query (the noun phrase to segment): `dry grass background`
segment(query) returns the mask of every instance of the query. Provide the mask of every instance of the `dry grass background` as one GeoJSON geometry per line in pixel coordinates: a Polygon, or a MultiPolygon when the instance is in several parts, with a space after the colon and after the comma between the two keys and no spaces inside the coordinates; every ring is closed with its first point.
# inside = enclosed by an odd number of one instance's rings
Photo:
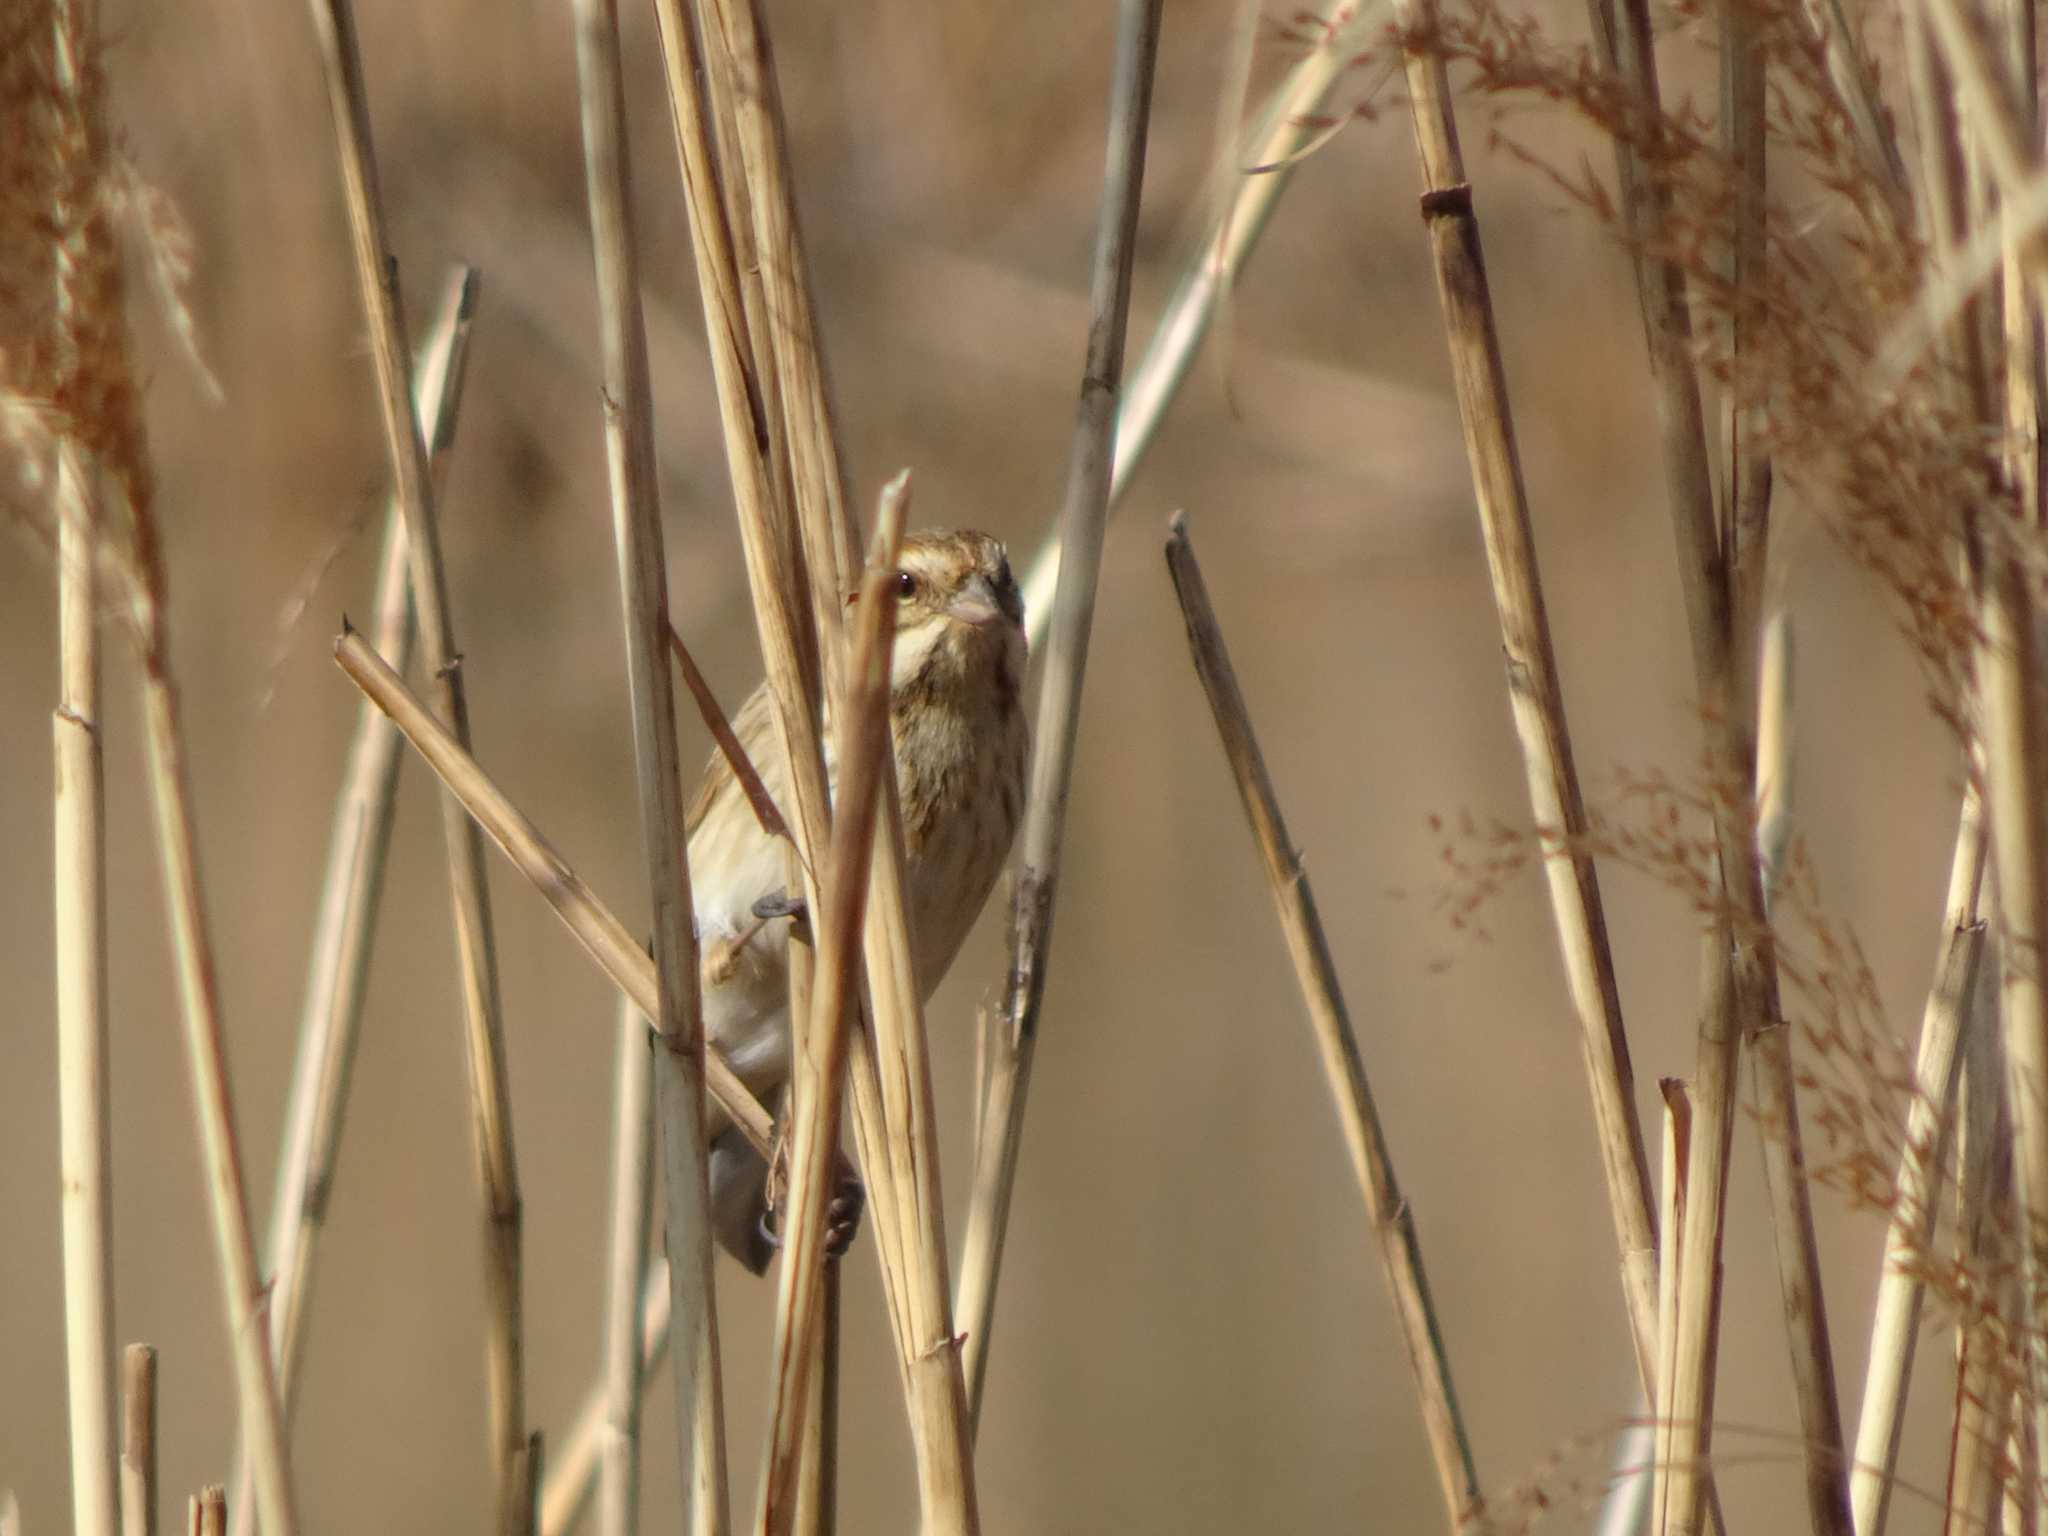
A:
{"type": "MultiPolygon", "coordinates": [[[[979,1459],[983,1506],[996,1530],[1431,1528],[1441,1517],[1398,1343],[1278,936],[1187,659],[1158,547],[1168,510],[1186,506],[1296,835],[1307,848],[1497,1508],[1521,1476],[1543,1476],[1573,1529],[1636,1390],[1580,1063],[1549,924],[1533,871],[1486,912],[1489,939],[1453,933],[1434,901],[1446,878],[1429,813],[1526,814],[1497,639],[1414,194],[1419,187],[1406,123],[1353,123],[1296,177],[1213,345],[1110,532],[1050,987],[979,1459]]],[[[330,143],[306,18],[295,7],[110,5],[108,64],[120,137],[199,242],[191,298],[225,401],[208,402],[157,318],[139,329],[231,1048],[256,1213],[264,1213],[338,757],[356,706],[325,642],[340,610],[366,608],[373,540],[349,530],[381,506],[383,463],[330,143]],[[341,540],[304,618],[279,616],[341,540]]],[[[855,4],[776,16],[798,180],[857,487],[914,466],[920,519],[974,524],[1033,549],[1058,502],[1085,326],[1110,8],[855,4]]],[[[462,257],[485,273],[463,424],[444,513],[479,757],[633,923],[641,876],[600,439],[594,306],[566,5],[365,4],[360,13],[386,192],[417,321],[444,263],[462,257]]],[[[446,896],[429,783],[409,757],[353,1102],[312,1314],[294,1442],[302,1505],[316,1530],[470,1528],[487,1491],[478,1295],[481,1282],[446,896]]],[[[1698,753],[1637,311],[1621,253],[1467,126],[1578,758],[1595,800],[1620,768],[1690,769],[1698,753]]],[[[0,1465],[33,1534],[64,1528],[67,1512],[50,952],[47,712],[54,697],[52,562],[32,535],[0,564],[0,968],[12,1002],[0,1060],[0,1465]]],[[[1779,550],[1800,651],[1798,824],[1833,909],[1867,946],[1891,1021],[1917,1017],[1937,934],[1957,764],[1869,579],[1811,533],[1779,550]]],[[[204,1235],[130,689],[120,646],[109,647],[109,781],[118,1333],[162,1348],[162,1465],[167,1494],[228,1471],[233,1385],[204,1235]]],[[[493,868],[524,1189],[530,1409],[550,1431],[579,1403],[596,1367],[613,1005],[596,973],[502,865],[493,868]]],[[[673,584],[680,625],[724,697],[735,703],[758,674],[649,20],[627,7],[629,85],[673,584]]],[[[1793,1421],[1755,1138],[1742,1133],[1734,1164],[1718,1445],[1730,1520],[1744,1532],[1800,1524],[1793,1421]]],[[[1185,258],[1202,207],[1236,8],[1179,0],[1167,14],[1137,275],[1135,348],[1185,258]]],[[[1693,919],[1654,881],[1606,874],[1624,1002],[1648,1124],[1657,1077],[1691,1069],[1697,978],[1693,919]]],[[[915,1509],[909,1457],[866,1239],[848,1268],[845,1529],[901,1529],[915,1509]]],[[[950,1195],[967,1187],[971,1020],[1000,966],[993,921],[970,946],[932,1011],[950,1195]]],[[[1837,1358],[1853,1412],[1881,1227],[1821,1202],[1837,1358]]],[[[721,1263],[737,1484],[749,1489],[772,1292],[721,1263]]],[[[1910,1427],[1904,1477],[1939,1488],[1932,1413],[1910,1427]]],[[[673,1465],[648,1457],[649,1521],[674,1504],[673,1465]]],[[[1573,156],[1577,131],[1519,118],[1518,132],[1573,156]]],[[[1923,1361],[1918,1400],[1949,1391],[1939,1349],[1923,1361]]],[[[670,1444],[665,1389],[650,1396],[654,1446],[670,1444]]]]}

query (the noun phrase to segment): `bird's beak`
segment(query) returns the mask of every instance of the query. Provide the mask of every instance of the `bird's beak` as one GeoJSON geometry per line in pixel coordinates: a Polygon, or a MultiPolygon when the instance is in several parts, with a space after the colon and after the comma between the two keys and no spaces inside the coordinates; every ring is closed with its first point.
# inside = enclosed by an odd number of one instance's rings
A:
{"type": "Polygon", "coordinates": [[[991,625],[1000,622],[1003,615],[994,593],[985,578],[978,575],[971,578],[963,588],[947,605],[945,612],[949,618],[978,627],[991,625]]]}

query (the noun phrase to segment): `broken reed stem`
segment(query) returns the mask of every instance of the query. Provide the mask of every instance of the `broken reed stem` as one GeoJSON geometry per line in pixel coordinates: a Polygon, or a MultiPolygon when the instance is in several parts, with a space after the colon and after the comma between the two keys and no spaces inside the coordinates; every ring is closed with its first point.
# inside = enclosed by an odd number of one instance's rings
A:
{"type": "MultiPolygon", "coordinates": [[[[1657,1359],[1657,1243],[1643,1133],[1635,1105],[1632,1066],[1545,606],[1476,213],[1461,156],[1446,66],[1441,54],[1412,44],[1405,51],[1408,92],[1425,189],[1420,205],[1430,240],[1466,445],[1501,629],[1511,704],[1536,826],[1545,846],[1544,868],[1567,984],[1580,1025],[1595,1124],[1619,1249],[1623,1298],[1646,1402],[1659,1402],[1657,1359]]],[[[1428,0],[1394,0],[1397,23],[1404,32],[1416,33],[1430,14],[1428,0]]]]}
{"type": "Polygon", "coordinates": [[[609,1229],[606,1259],[603,1364],[605,1402],[599,1531],[605,1536],[632,1536],[638,1528],[642,1380],[643,1276],[647,1261],[654,1138],[652,1079],[654,1045],[645,1019],[628,1000],[619,999],[609,1229]]]}
{"type": "Polygon", "coordinates": [[[1949,1146],[1962,1057],[1961,1045],[1985,935],[1977,914],[1985,860],[1985,836],[1978,790],[1970,783],[1963,795],[1934,982],[1926,1001],[1910,1103],[1885,1240],[1851,1480],[1852,1507],[1857,1536],[1884,1536],[1939,1202],[1938,1177],[1949,1146]]]}
{"type": "MultiPolygon", "coordinates": [[[[642,840],[648,856],[659,1007],[650,1013],[659,1043],[657,1093],[663,1145],[665,1228],[673,1315],[689,1320],[691,1339],[673,1353],[684,1527],[692,1526],[701,1467],[711,1502],[703,1528],[722,1532],[729,1523],[722,1402],[708,1387],[719,1379],[708,1191],[708,1142],[704,1106],[705,1056],[699,969],[668,646],[671,626],[635,235],[615,0],[577,0],[574,10],[585,163],[601,324],[605,434],[628,666],[642,840]]],[[[611,1357],[616,1370],[638,1354],[631,1330],[614,1330],[611,1357]]],[[[627,1294],[637,1280],[637,1264],[614,1278],[627,1294]]]]}
{"type": "Polygon", "coordinates": [[[1454,1531],[1485,1529],[1485,1508],[1426,1278],[1412,1207],[1399,1188],[1308,879],[1286,827],[1182,517],[1176,513],[1166,545],[1167,562],[1187,626],[1191,651],[1268,878],[1396,1309],[1420,1398],[1423,1420],[1454,1531]]]}
{"type": "MultiPolygon", "coordinates": [[[[522,875],[547,901],[589,955],[644,1015],[652,1018],[660,1013],[654,962],[620,922],[433,715],[356,631],[346,629],[333,646],[338,665],[367,696],[389,715],[433,771],[522,875]]],[[[721,1052],[707,1048],[707,1085],[712,1095],[763,1157],[773,1155],[774,1119],[731,1070],[721,1052]]]]}
{"type": "MultiPolygon", "coordinates": [[[[533,1489],[525,1419],[521,1257],[522,1206],[513,1139],[499,979],[480,834],[453,795],[442,796],[442,815],[453,901],[470,1091],[472,1136],[485,1209],[487,1390],[496,1488],[495,1529],[503,1536],[523,1536],[530,1526],[533,1489]]],[[[356,273],[366,314],[394,490],[405,523],[423,661],[431,681],[436,715],[465,750],[471,741],[461,656],[455,640],[426,449],[415,413],[396,264],[385,233],[364,76],[350,0],[310,0],[335,127],[356,273]]]]}
{"type": "Polygon", "coordinates": [[[267,1293],[257,1265],[250,1225],[242,1156],[235,1126],[211,934],[197,862],[196,837],[174,671],[170,662],[160,574],[151,589],[138,593],[138,627],[142,635],[146,734],[154,811],[207,1192],[237,1381],[241,1421],[254,1471],[254,1493],[263,1527],[273,1536],[295,1536],[297,1525],[280,1401],[262,1315],[267,1293]]]}
{"type": "MultiPolygon", "coordinates": [[[[1307,122],[1318,114],[1329,92],[1364,46],[1380,11],[1379,0],[1341,0],[1310,25],[1326,29],[1322,42],[1301,57],[1270,95],[1251,132],[1241,140],[1240,160],[1221,169],[1233,184],[1218,217],[1206,227],[1136,363],[1128,369],[1116,416],[1109,505],[1113,513],[1191,369],[1219,309],[1227,302],[1239,271],[1257,244],[1283,192],[1321,134],[1307,122]]],[[[1060,531],[1056,528],[1041,544],[1021,582],[1029,647],[1036,652],[1049,629],[1060,565],[1060,531]]]]}
{"type": "MultiPolygon", "coordinates": [[[[401,739],[389,719],[366,699],[360,705],[336,804],[315,924],[266,1252],[269,1339],[288,1425],[292,1415],[313,1266],[333,1187],[393,822],[401,739]]],[[[476,269],[464,267],[450,274],[415,377],[421,421],[430,441],[430,467],[438,488],[450,459],[477,293],[476,269]]],[[[409,664],[415,631],[401,511],[393,503],[387,514],[374,598],[373,644],[401,675],[409,664]]],[[[249,1536],[255,1525],[249,1462],[239,1448],[229,1496],[230,1523],[237,1536],[249,1536]]]]}
{"type": "Polygon", "coordinates": [[[837,1486],[841,1271],[838,1263],[828,1259],[824,1266],[819,1300],[820,1320],[798,1468],[792,1529],[796,1536],[833,1536],[837,1528],[837,1486]]]}
{"type": "Polygon", "coordinates": [[[125,1347],[122,1364],[122,1400],[123,1434],[120,1461],[121,1536],[156,1536],[158,1519],[157,1436],[158,1421],[157,1394],[158,1353],[152,1345],[137,1343],[125,1347]]]}
{"type": "MultiPolygon", "coordinates": [[[[55,443],[59,680],[53,720],[53,908],[66,1373],[73,1522],[79,1536],[114,1536],[118,1523],[107,981],[106,854],[99,617],[102,506],[98,470],[85,442],[67,432],[55,443]]],[[[53,345],[66,382],[93,367],[86,338],[104,318],[91,312],[106,297],[95,290],[94,253],[110,246],[107,139],[101,105],[100,36],[97,0],[52,0],[48,15],[56,100],[50,141],[55,147],[52,265],[55,277],[53,345]]]]}
{"type": "Polygon", "coordinates": [[[1116,425],[1161,14],[1160,0],[1121,0],[1113,63],[1104,186],[1091,271],[1091,321],[1059,530],[1062,556],[1036,720],[1029,790],[1014,879],[1008,966],[976,1141],[974,1173],[956,1311],[966,1339],[965,1381],[977,1424],[986,1381],[994,1303],[1021,1146],[1023,1117],[1045,988],[1061,854],[1116,447],[1116,425]]]}
{"type": "Polygon", "coordinates": [[[783,1246],[777,1282],[768,1439],[757,1526],[764,1536],[783,1536],[793,1528],[800,1456],[810,1417],[810,1375],[820,1342],[827,1206],[835,1177],[849,1031],[857,1005],[871,851],[877,834],[880,784],[891,747],[890,682],[896,607],[892,589],[908,502],[907,470],[884,488],[874,541],[855,611],[855,638],[836,721],[838,777],[826,903],[812,930],[818,936],[811,1014],[803,1022],[804,1048],[793,1051],[793,1094],[809,1108],[792,1124],[783,1246]]]}

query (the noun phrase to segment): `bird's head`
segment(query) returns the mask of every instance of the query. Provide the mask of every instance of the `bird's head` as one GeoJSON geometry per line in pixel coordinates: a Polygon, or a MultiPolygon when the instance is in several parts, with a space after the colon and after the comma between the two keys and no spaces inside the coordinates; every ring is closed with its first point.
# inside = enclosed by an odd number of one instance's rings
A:
{"type": "Polygon", "coordinates": [[[1021,596],[1001,543],[982,533],[963,530],[925,530],[905,537],[894,579],[896,615],[892,687],[899,695],[908,688],[1021,688],[1026,647],[1021,596]]]}

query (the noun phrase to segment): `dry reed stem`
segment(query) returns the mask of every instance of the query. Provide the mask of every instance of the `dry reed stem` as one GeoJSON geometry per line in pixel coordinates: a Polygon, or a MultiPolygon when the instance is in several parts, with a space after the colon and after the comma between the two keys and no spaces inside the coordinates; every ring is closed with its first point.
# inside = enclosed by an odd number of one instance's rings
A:
{"type": "Polygon", "coordinates": [[[220,1485],[207,1485],[190,1498],[188,1509],[188,1526],[191,1536],[227,1536],[226,1490],[220,1485]]]}
{"type": "MultiPolygon", "coordinates": [[[[854,1053],[856,1123],[865,1162],[885,1149],[893,1163],[890,1186],[874,1204],[874,1226],[898,1229],[894,1318],[902,1339],[921,1497],[928,1528],[977,1529],[969,1420],[956,1350],[933,1100],[922,1001],[905,914],[901,816],[892,754],[882,765],[881,807],[864,938],[873,1064],[858,1039],[854,1053]]],[[[733,117],[739,158],[723,165],[731,182],[743,178],[764,294],[753,340],[758,355],[765,325],[775,364],[772,391],[780,404],[789,471],[827,696],[841,706],[847,653],[841,602],[855,583],[860,538],[845,493],[845,481],[793,191],[786,130],[765,16],[758,0],[707,0],[699,8],[714,42],[713,94],[733,117]]],[[[792,1111],[799,1120],[809,1109],[799,1090],[792,1111]]],[[[887,1264],[891,1246],[878,1244],[887,1264]]]]}
{"type": "Polygon", "coordinates": [[[813,930],[818,940],[811,1013],[803,1022],[803,1045],[793,1052],[793,1097],[807,1108],[792,1121],[781,1261],[777,1284],[768,1435],[757,1526],[764,1536],[783,1536],[793,1528],[797,1475],[810,1415],[810,1375],[820,1343],[827,1207],[835,1175],[849,1034],[857,1006],[870,858],[877,831],[881,780],[890,749],[890,676],[895,614],[893,583],[908,503],[907,470],[883,490],[874,541],[855,612],[855,636],[836,719],[838,776],[826,903],[813,930]]]}
{"type": "Polygon", "coordinates": [[[605,1410],[600,1481],[600,1530],[604,1536],[632,1536],[638,1529],[642,1371],[642,1276],[647,1261],[654,1148],[653,1043],[643,1016],[623,997],[619,1004],[608,1246],[606,1255],[603,1363],[605,1410]]]}
{"type": "Polygon", "coordinates": [[[1673,1461],[1673,1432],[1677,1412],[1672,1396],[1676,1378],[1674,1367],[1677,1344],[1678,1288],[1682,1250],[1681,1241],[1687,1196],[1687,1157],[1690,1144],[1691,1106],[1684,1084],[1668,1077],[1659,1083],[1665,1110],[1663,1126],[1659,1231],[1670,1234],[1661,1252],[1658,1276],[1657,1355],[1658,1396],[1651,1400],[1654,1435],[1651,1468],[1651,1498],[1645,1528],[1651,1536],[1665,1536],[1669,1517],[1668,1483],[1673,1461]]]}
{"type": "Polygon", "coordinates": [[[797,1475],[793,1529],[795,1536],[832,1536],[837,1528],[837,1490],[841,1272],[838,1264],[828,1260],[824,1267],[819,1304],[821,1317],[797,1475]]]}
{"type": "MultiPolygon", "coordinates": [[[[1207,227],[1136,363],[1127,371],[1116,416],[1109,507],[1114,511],[1182,386],[1245,261],[1256,246],[1282,193],[1320,135],[1312,123],[1330,92],[1365,45],[1370,28],[1383,9],[1382,0],[1341,0],[1301,27],[1324,32],[1320,42],[1298,60],[1272,92],[1242,147],[1242,161],[1221,168],[1231,182],[1219,216],[1207,227]]],[[[1034,653],[1042,643],[1052,615],[1060,562],[1060,534],[1057,528],[1040,546],[1021,584],[1029,644],[1034,653]]]]}
{"type": "MultiPolygon", "coordinates": [[[[788,183],[777,96],[765,38],[750,7],[721,6],[709,70],[700,70],[698,38],[674,0],[656,0],[675,124],[750,579],[801,825],[806,901],[817,911],[829,813],[816,735],[818,638],[806,624],[791,565],[797,542],[777,497],[776,445],[803,430],[812,456],[810,494],[803,508],[814,526],[825,521],[839,480],[788,183]],[[731,92],[736,136],[748,164],[726,163],[726,177],[749,177],[735,204],[752,204],[764,284],[774,284],[779,307],[768,320],[778,371],[796,374],[749,386],[748,367],[765,352],[761,338],[749,335],[728,210],[711,149],[702,81],[731,92]],[[804,390],[803,407],[789,417],[783,438],[753,410],[793,390],[804,390]]],[[[900,838],[890,762],[869,912],[869,968],[878,1043],[856,1034],[852,1055],[856,1130],[909,1400],[922,1503],[936,1528],[970,1530],[976,1526],[964,1402],[950,1340],[928,1074],[900,897],[900,838]]],[[[839,527],[820,529],[811,565],[814,597],[822,570],[847,567],[852,538],[841,499],[839,527]]],[[[837,638],[837,578],[827,641],[837,638]]],[[[792,965],[793,1002],[802,986],[801,971],[792,965]]]]}
{"type": "MultiPolygon", "coordinates": [[[[656,1091],[663,1146],[665,1225],[673,1315],[689,1320],[693,1336],[673,1357],[685,1526],[692,1524],[702,1470],[712,1504],[704,1528],[721,1532],[729,1524],[722,1403],[705,1387],[718,1379],[715,1293],[712,1272],[704,1084],[705,1060],[699,970],[668,647],[671,627],[635,234],[615,0],[578,0],[574,12],[586,171],[602,335],[605,434],[625,633],[642,838],[648,855],[659,1007],[650,1014],[660,1047],[656,1091]]],[[[611,1333],[611,1366],[622,1371],[638,1358],[632,1330],[622,1326],[611,1333]]],[[[628,1299],[637,1278],[637,1263],[614,1276],[628,1299]]]]}
{"type": "MultiPolygon", "coordinates": [[[[1420,203],[1433,254],[1452,368],[1501,630],[1510,699],[1536,825],[1546,845],[1544,868],[1567,984],[1579,1023],[1599,1145],[1618,1243],[1623,1297],[1645,1398],[1660,1401],[1656,1351],[1658,1244],[1642,1128],[1636,1112],[1632,1066],[1545,606],[1476,213],[1461,156],[1446,64],[1441,54],[1410,46],[1405,51],[1408,92],[1425,189],[1420,203]]],[[[1394,0],[1398,26],[1413,33],[1431,11],[1427,0],[1394,0]]]]}
{"type": "MultiPolygon", "coordinates": [[[[400,736],[387,717],[366,700],[362,701],[339,789],[315,923],[266,1253],[266,1271],[270,1278],[269,1339],[288,1424],[292,1416],[312,1272],[334,1182],[395,808],[400,736]]],[[[430,441],[430,469],[439,485],[450,459],[476,298],[476,272],[466,267],[451,274],[423,348],[415,380],[421,421],[430,441]]],[[[413,643],[413,614],[402,515],[395,504],[388,509],[374,597],[373,643],[401,675],[408,665],[413,643]]],[[[248,1536],[255,1524],[248,1460],[238,1451],[229,1500],[230,1523],[237,1536],[248,1536]]]]}
{"type": "Polygon", "coordinates": [[[1168,565],[1186,622],[1193,660],[1203,685],[1268,878],[1396,1309],[1418,1390],[1424,1423],[1453,1530],[1483,1530],[1487,1521],[1467,1433],[1458,1409],[1447,1356],[1427,1284],[1412,1206],[1400,1191],[1308,879],[1285,823],[1181,515],[1176,514],[1166,546],[1168,565]]]}
{"type": "MultiPolygon", "coordinates": [[[[53,720],[53,902],[66,1370],[73,1522],[79,1536],[114,1536],[118,1523],[107,983],[106,858],[99,618],[102,517],[99,471],[86,443],[68,432],[56,444],[59,685],[53,720]]],[[[108,149],[101,99],[99,14],[96,0],[52,0],[49,17],[55,115],[51,264],[55,276],[53,347],[68,381],[92,368],[90,329],[109,318],[95,314],[94,253],[112,244],[106,205],[108,149]]]]}
{"type": "Polygon", "coordinates": [[[1850,1484],[1857,1536],[1881,1536],[1887,1522],[1926,1278],[1925,1256],[1929,1253],[1939,1207],[1938,1174],[1948,1147],[1961,1062],[1960,1045],[1985,934],[1977,914],[1985,857],[1985,835],[1978,791],[1969,785],[1963,797],[1934,982],[1924,1010],[1911,1099],[1885,1242],[1850,1484]]]}
{"type": "Polygon", "coordinates": [[[156,1536],[158,1525],[157,1431],[158,1425],[157,1350],[148,1344],[138,1343],[125,1347],[122,1364],[123,1435],[120,1460],[121,1536],[156,1536]]]}
{"type": "MultiPolygon", "coordinates": [[[[496,1529],[504,1536],[524,1536],[530,1525],[534,1488],[525,1420],[521,1258],[522,1208],[513,1138],[501,999],[481,836],[452,794],[442,796],[442,811],[455,919],[471,1103],[471,1127],[485,1209],[487,1391],[496,1486],[496,1529]]],[[[431,678],[437,716],[466,750],[470,739],[462,657],[455,640],[425,444],[415,414],[397,271],[386,234],[370,125],[367,93],[350,0],[310,0],[336,133],[355,268],[366,314],[395,496],[404,516],[423,661],[431,678]]]]}
{"type": "MultiPolygon", "coordinates": [[[[654,961],[520,811],[357,632],[345,629],[334,644],[337,663],[366,695],[386,713],[517,870],[545,898],[587,953],[643,1014],[653,1018],[660,1012],[654,961]]],[[[707,1085],[711,1094],[764,1157],[773,1153],[774,1119],[732,1071],[716,1047],[707,1050],[707,1085]]]]}
{"type": "Polygon", "coordinates": [[[978,1130],[957,1310],[966,1341],[967,1392],[977,1423],[985,1387],[994,1305],[1021,1145],[1023,1116],[1044,996],[1066,816],[1115,456],[1117,414],[1161,14],[1159,0],[1121,0],[1113,63],[1104,187],[1091,270],[1091,320],[1059,529],[1060,568],[1033,737],[1030,783],[1014,878],[1008,968],[978,1130]]]}
{"type": "MultiPolygon", "coordinates": [[[[668,92],[731,479],[768,679],[778,703],[777,726],[791,771],[798,818],[792,858],[809,902],[816,902],[827,810],[822,761],[816,735],[816,637],[802,621],[806,608],[794,569],[797,541],[789,511],[780,416],[763,415],[775,383],[756,372],[769,349],[751,337],[733,228],[714,150],[704,84],[728,72],[724,61],[707,68],[696,30],[679,0],[654,0],[668,92]]],[[[899,1356],[908,1360],[914,1349],[906,1320],[900,1216],[894,1172],[883,1145],[881,1096],[872,1051],[864,1033],[855,1035],[852,1065],[860,1158],[899,1356]]],[[[799,1002],[808,950],[791,949],[792,1004],[799,1002]]],[[[564,1484],[561,1505],[571,1502],[572,1484],[564,1484]]]]}
{"type": "Polygon", "coordinates": [[[235,1125],[211,935],[197,862],[196,837],[175,680],[160,589],[139,594],[139,628],[145,638],[143,658],[146,735],[154,812],[209,1207],[236,1376],[242,1427],[253,1466],[255,1498],[263,1527],[274,1536],[295,1536],[297,1525],[280,1401],[263,1319],[265,1293],[251,1234],[242,1157],[235,1125]]]}
{"type": "Polygon", "coordinates": [[[114,1536],[119,1520],[113,1372],[113,1280],[106,948],[106,854],[100,696],[98,544],[100,517],[97,470],[76,442],[66,437],[58,446],[60,685],[52,721],[54,768],[54,907],[65,1330],[73,1518],[80,1536],[114,1536]]]}

